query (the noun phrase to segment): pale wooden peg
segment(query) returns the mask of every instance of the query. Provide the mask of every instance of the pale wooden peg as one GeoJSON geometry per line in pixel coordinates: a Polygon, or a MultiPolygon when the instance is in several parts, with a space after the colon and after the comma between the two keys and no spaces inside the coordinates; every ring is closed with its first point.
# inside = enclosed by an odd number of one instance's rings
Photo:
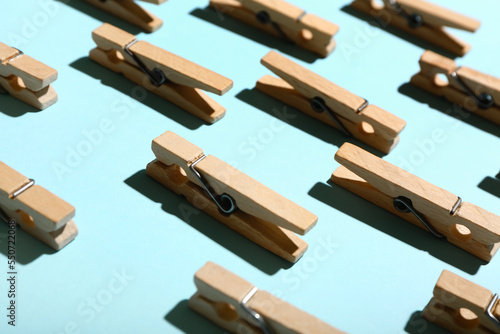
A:
{"type": "MultiPolygon", "coordinates": [[[[132,24],[137,26],[147,32],[153,32],[159,29],[163,25],[163,21],[158,17],[152,13],[138,5],[132,0],[84,0],[89,3],[132,24]]],[[[166,0],[141,0],[146,2],[158,5],[168,1],[166,0]]]]}
{"type": "Polygon", "coordinates": [[[106,23],[93,31],[92,38],[98,46],[90,52],[90,58],[102,65],[114,71],[122,74],[135,83],[141,85],[162,97],[209,123],[213,123],[225,116],[225,108],[220,105],[204,93],[203,90],[219,95],[223,95],[232,88],[233,84],[231,80],[192,62],[144,41],[137,41],[135,36],[106,23]],[[157,85],[153,84],[142,69],[143,65],[150,71],[158,72],[166,79],[164,83],[157,85]]]}
{"type": "Polygon", "coordinates": [[[76,225],[72,220],[75,214],[74,207],[42,187],[34,184],[24,176],[0,161],[0,207],[5,213],[9,217],[17,222],[23,230],[39,239],[54,249],[58,250],[64,247],[77,236],[78,232],[76,225]]]}
{"type": "Polygon", "coordinates": [[[465,279],[444,269],[434,289],[432,299],[425,308],[423,312],[423,317],[428,320],[454,333],[461,334],[481,334],[500,333],[500,303],[494,299],[495,295],[489,290],[483,287],[465,279]]]}
{"type": "Polygon", "coordinates": [[[345,333],[263,290],[258,290],[254,285],[233,273],[214,263],[208,261],[195,275],[194,281],[198,291],[189,299],[189,306],[194,310],[207,318],[219,326],[233,333],[241,333],[258,334],[262,333],[262,327],[250,320],[252,318],[246,309],[253,311],[262,317],[264,321],[263,325],[269,333],[282,334],[338,334],[345,333]]]}
{"type": "Polygon", "coordinates": [[[58,74],[56,70],[24,54],[20,51],[4,44],[0,42],[0,87],[14,97],[40,110],[42,110],[57,102],[57,95],[54,89],[51,85],[57,78],[58,74]]]}
{"type": "Polygon", "coordinates": [[[231,166],[212,156],[205,157],[202,150],[188,141],[172,132],[168,131],[153,141],[152,146],[156,159],[147,166],[146,173],[176,193],[184,195],[188,201],[234,230],[272,252],[292,262],[297,261],[307,249],[307,244],[292,233],[305,234],[316,224],[317,220],[316,216],[298,205],[275,192],[231,166]],[[216,198],[223,203],[227,203],[220,198],[229,195],[236,208],[224,215],[216,203],[204,190],[206,185],[216,198]],[[205,183],[202,183],[191,168],[195,168],[196,172],[200,174],[205,183]]]}
{"type": "Polygon", "coordinates": [[[459,105],[471,112],[500,125],[500,79],[464,66],[459,67],[454,60],[445,57],[431,51],[427,50],[422,55],[419,62],[421,70],[415,75],[411,79],[410,83],[438,96],[443,97],[455,104],[459,105]],[[441,79],[440,75],[444,76],[446,80],[441,79]]]}
{"type": "Polygon", "coordinates": [[[210,0],[210,6],[221,13],[229,15],[246,23],[276,36],[288,39],[300,47],[318,54],[323,57],[326,57],[333,52],[335,45],[334,36],[340,28],[335,24],[319,17],[313,14],[308,14],[302,9],[282,0],[210,0]]]}
{"type": "Polygon", "coordinates": [[[281,78],[266,76],[258,80],[256,88],[265,93],[333,127],[342,128],[332,117],[330,112],[334,113],[337,120],[352,136],[376,148],[385,153],[389,153],[399,142],[399,135],[406,125],[405,121],[390,113],[374,105],[368,104],[366,100],[340,87],[323,77],[308,70],[276,52],[272,51],[262,58],[261,63],[281,78]],[[331,111],[316,112],[311,105],[313,99],[320,98],[331,111]]]}
{"type": "Polygon", "coordinates": [[[372,0],[354,0],[351,4],[352,7],[366,14],[374,17],[405,32],[413,35],[456,55],[462,56],[470,50],[470,45],[462,41],[445,30],[445,27],[449,27],[474,32],[479,28],[480,22],[474,19],[428,2],[420,0],[383,0],[383,6],[380,6],[372,0]]]}
{"type": "Polygon", "coordinates": [[[389,163],[354,145],[346,143],[336,153],[335,158],[341,165],[332,175],[331,180],[335,183],[381,207],[418,226],[428,230],[438,236],[444,237],[451,243],[486,261],[490,261],[500,246],[500,217],[468,202],[463,202],[459,197],[389,163]],[[402,199],[408,202],[424,221],[419,220],[417,216],[407,211],[397,209],[401,204],[396,204],[394,199],[402,199]]]}

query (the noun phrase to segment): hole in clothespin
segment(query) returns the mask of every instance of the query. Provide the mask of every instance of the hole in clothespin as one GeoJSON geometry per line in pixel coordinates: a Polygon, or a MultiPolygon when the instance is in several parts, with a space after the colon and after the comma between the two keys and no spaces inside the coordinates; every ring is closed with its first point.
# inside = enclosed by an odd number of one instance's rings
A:
{"type": "Polygon", "coordinates": [[[107,52],[107,53],[109,61],[115,64],[117,64],[122,62],[125,60],[124,57],[121,52],[120,52],[116,50],[111,50],[107,52]]]}
{"type": "Polygon", "coordinates": [[[12,89],[17,92],[21,91],[27,88],[26,87],[22,78],[21,78],[17,76],[12,76],[8,78],[9,83],[12,89]]]}
{"type": "Polygon", "coordinates": [[[381,0],[371,0],[370,3],[371,7],[375,10],[381,10],[385,8],[385,5],[383,1],[381,0]]]}
{"type": "Polygon", "coordinates": [[[300,38],[305,41],[308,42],[312,40],[314,36],[312,32],[313,31],[311,31],[307,29],[302,29],[300,32],[300,38]]]}
{"type": "Polygon", "coordinates": [[[449,81],[447,75],[443,73],[437,73],[434,77],[434,83],[435,85],[440,87],[444,87],[449,85],[449,81]]]}
{"type": "Polygon", "coordinates": [[[367,135],[371,135],[375,133],[375,131],[372,125],[366,122],[362,121],[358,126],[359,126],[359,130],[362,134],[367,135]]]}
{"type": "Polygon", "coordinates": [[[218,303],[215,303],[215,309],[217,313],[218,316],[222,319],[226,321],[233,321],[239,318],[238,314],[234,306],[227,303],[220,302],[216,302],[218,303]]]}
{"type": "Polygon", "coordinates": [[[30,215],[25,212],[21,210],[20,210],[15,211],[19,214],[20,218],[25,225],[31,228],[35,228],[35,224],[33,219],[30,215]]]}
{"type": "Polygon", "coordinates": [[[184,169],[177,165],[173,164],[174,165],[169,166],[169,173],[168,177],[170,181],[177,185],[181,185],[188,181],[187,175],[184,169]]]}
{"type": "Polygon", "coordinates": [[[471,329],[476,328],[479,324],[479,319],[477,315],[473,312],[470,310],[466,308],[461,308],[456,311],[458,312],[457,313],[455,319],[457,324],[461,327],[467,329],[471,329]]]}
{"type": "Polygon", "coordinates": [[[452,226],[452,232],[455,237],[461,241],[465,241],[469,240],[472,236],[470,229],[463,225],[459,224],[456,224],[452,226]]]}

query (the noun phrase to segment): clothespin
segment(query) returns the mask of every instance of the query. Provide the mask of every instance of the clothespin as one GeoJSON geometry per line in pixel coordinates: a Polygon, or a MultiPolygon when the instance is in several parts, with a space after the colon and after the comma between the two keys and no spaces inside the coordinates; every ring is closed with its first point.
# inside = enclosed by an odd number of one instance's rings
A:
{"type": "Polygon", "coordinates": [[[40,110],[42,110],[57,102],[57,95],[54,89],[51,85],[57,78],[58,74],[56,70],[34,59],[15,48],[6,45],[0,42],[0,87],[14,97],[40,110]]]}
{"type": "Polygon", "coordinates": [[[351,3],[351,7],[375,18],[380,21],[382,25],[391,25],[403,31],[435,45],[447,51],[457,55],[462,56],[470,50],[471,46],[446,31],[445,27],[459,29],[471,32],[475,32],[479,27],[481,22],[469,17],[431,3],[420,0],[382,0],[383,4],[380,5],[371,0],[355,0],[351,3]]]}
{"type": "Polygon", "coordinates": [[[500,304],[498,300],[498,294],[494,294],[489,290],[483,287],[461,277],[451,272],[444,270],[441,275],[433,291],[433,297],[423,312],[423,317],[432,322],[454,333],[473,334],[481,334],[500,333],[500,304]]]}
{"type": "Polygon", "coordinates": [[[75,223],[71,219],[75,216],[75,211],[74,207],[42,187],[34,184],[34,180],[27,178],[13,169],[1,162],[0,163],[0,217],[9,222],[15,221],[22,229],[56,250],[60,250],[76,237],[78,233],[75,223]]]}
{"type": "Polygon", "coordinates": [[[335,160],[342,165],[332,174],[331,181],[410,222],[429,231],[437,237],[445,238],[451,243],[486,261],[490,261],[500,246],[500,217],[468,202],[463,202],[461,198],[389,163],[349,143],[345,143],[336,153],[335,160]]]}
{"type": "Polygon", "coordinates": [[[367,100],[360,97],[297,64],[276,52],[272,51],[262,58],[261,63],[281,78],[267,75],[258,80],[256,88],[265,93],[329,125],[341,130],[348,136],[352,136],[372,146],[385,153],[389,153],[399,142],[399,133],[404,129],[406,122],[394,115],[374,105],[369,104],[367,100]]]}
{"type": "MultiPolygon", "coordinates": [[[[163,21],[157,16],[138,5],[132,0],[85,0],[89,3],[136,26],[148,32],[153,32],[159,29],[163,25],[163,21]]],[[[168,0],[141,0],[143,1],[159,5],[167,1],[168,0]]]]}
{"type": "Polygon", "coordinates": [[[333,38],[340,28],[337,25],[313,14],[308,14],[302,9],[282,0],[210,0],[210,6],[221,13],[229,15],[248,24],[289,41],[305,49],[326,57],[333,52],[336,44],[333,38]]]}
{"type": "Polygon", "coordinates": [[[195,275],[194,279],[197,291],[189,300],[190,307],[219,326],[233,333],[263,334],[327,334],[339,334],[344,333],[307,313],[265,291],[259,289],[249,282],[218,265],[208,261],[195,275]]]}
{"type": "Polygon", "coordinates": [[[500,124],[500,79],[464,66],[458,66],[454,60],[442,56],[431,51],[425,51],[421,57],[419,62],[421,70],[411,78],[411,83],[435,95],[444,97],[448,100],[480,116],[492,121],[497,124],[500,124]]]}
{"type": "Polygon", "coordinates": [[[225,108],[220,105],[204,93],[203,90],[219,95],[223,95],[232,88],[233,84],[231,80],[192,62],[151,44],[145,41],[137,41],[135,36],[106,23],[92,32],[92,36],[98,47],[90,51],[90,58],[102,65],[116,72],[121,73],[130,80],[137,84],[142,86],[209,123],[213,123],[225,116],[225,108]]]}
{"type": "Polygon", "coordinates": [[[177,194],[182,195],[191,203],[211,216],[242,235],[272,252],[291,262],[296,262],[307,249],[307,244],[292,232],[304,235],[318,222],[316,216],[293,202],[285,198],[228,164],[212,156],[205,156],[202,150],[188,141],[172,132],[168,131],[153,140],[152,149],[157,159],[148,164],[146,170],[147,174],[177,194]]]}

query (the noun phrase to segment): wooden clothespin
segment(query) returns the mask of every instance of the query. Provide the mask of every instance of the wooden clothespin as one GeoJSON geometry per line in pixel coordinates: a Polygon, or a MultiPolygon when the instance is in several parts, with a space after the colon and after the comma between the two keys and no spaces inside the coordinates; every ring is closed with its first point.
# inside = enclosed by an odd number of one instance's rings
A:
{"type": "Polygon", "coordinates": [[[425,51],[421,57],[419,63],[422,70],[411,78],[411,83],[435,95],[444,97],[448,100],[463,107],[468,110],[497,124],[500,124],[500,79],[477,71],[467,67],[457,66],[454,60],[442,56],[431,51],[425,51]],[[446,79],[438,77],[442,74],[446,79]]]}
{"type": "Polygon", "coordinates": [[[219,95],[223,95],[232,88],[233,84],[231,80],[203,67],[151,44],[145,41],[137,41],[135,36],[106,23],[93,31],[92,36],[98,47],[90,51],[90,58],[102,65],[116,72],[121,73],[130,80],[137,84],[142,86],[209,123],[213,123],[225,116],[225,108],[220,105],[204,93],[203,90],[219,95]]]}
{"type": "Polygon", "coordinates": [[[248,24],[289,41],[305,49],[314,52],[325,58],[332,53],[335,47],[334,35],[338,32],[339,26],[320,17],[313,14],[308,14],[302,9],[282,0],[210,0],[210,6],[220,12],[231,16],[248,24]]]}
{"type": "Polygon", "coordinates": [[[500,217],[468,202],[462,202],[461,198],[389,163],[349,143],[345,143],[336,154],[334,159],[342,165],[333,174],[331,178],[333,182],[412,223],[429,231],[438,237],[445,238],[451,243],[486,261],[490,261],[500,246],[500,217]]]}
{"type": "Polygon", "coordinates": [[[278,194],[230,165],[212,156],[205,156],[202,150],[188,141],[172,132],[169,131],[153,140],[152,149],[157,159],[148,164],[146,170],[147,174],[177,194],[182,195],[191,203],[211,216],[242,235],[272,252],[291,262],[296,262],[307,249],[307,243],[291,232],[303,235],[309,231],[317,222],[317,217],[313,214],[291,201],[278,194]]]}
{"type": "MultiPolygon", "coordinates": [[[[132,0],[85,0],[89,3],[132,24],[137,26],[147,32],[153,32],[159,29],[163,25],[163,21],[160,18],[138,5],[132,0]]],[[[168,0],[141,0],[143,1],[159,5],[167,1],[168,0]]]]}
{"type": "Polygon", "coordinates": [[[15,48],[6,45],[0,42],[0,87],[14,97],[40,110],[42,110],[57,102],[57,95],[54,89],[51,85],[57,78],[58,74],[56,70],[34,59],[15,48]]]}
{"type": "Polygon", "coordinates": [[[419,0],[382,0],[384,5],[379,5],[371,0],[354,0],[351,4],[352,7],[381,21],[385,24],[391,25],[403,31],[435,45],[447,51],[457,55],[462,56],[470,50],[471,46],[446,31],[445,27],[455,28],[471,32],[475,32],[479,27],[481,23],[474,19],[447,9],[425,1],[419,0]]]}
{"type": "Polygon", "coordinates": [[[34,184],[33,180],[27,178],[13,169],[1,162],[0,163],[0,211],[7,221],[13,220],[19,224],[23,230],[45,243],[56,250],[60,250],[76,237],[78,233],[75,223],[71,219],[75,216],[75,211],[74,207],[42,187],[34,184]]]}
{"type": "Polygon", "coordinates": [[[423,317],[432,322],[454,333],[465,334],[487,334],[500,333],[500,304],[498,300],[498,294],[494,294],[489,290],[448,271],[444,270],[441,275],[433,291],[433,297],[423,312],[423,317]]]}
{"type": "Polygon", "coordinates": [[[352,136],[372,146],[385,153],[389,153],[399,142],[399,133],[404,129],[406,122],[394,115],[374,105],[369,104],[367,100],[360,97],[297,64],[276,52],[272,51],[262,58],[261,63],[281,78],[267,75],[258,80],[256,88],[265,93],[329,125],[341,130],[348,136],[352,136]]]}
{"type": "Polygon", "coordinates": [[[189,300],[190,307],[219,326],[233,333],[263,334],[328,334],[338,334],[345,333],[322,321],[265,291],[259,289],[249,282],[213,262],[207,262],[195,275],[194,279],[197,291],[189,300]]]}

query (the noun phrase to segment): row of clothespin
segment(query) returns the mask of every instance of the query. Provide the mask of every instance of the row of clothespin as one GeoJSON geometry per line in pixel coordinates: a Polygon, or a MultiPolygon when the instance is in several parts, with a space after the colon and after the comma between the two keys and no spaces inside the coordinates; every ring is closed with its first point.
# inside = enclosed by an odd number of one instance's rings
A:
{"type": "MultiPolygon", "coordinates": [[[[221,327],[232,333],[272,334],[339,334],[343,332],[265,291],[259,289],[249,282],[216,264],[208,262],[196,273],[194,279],[198,291],[189,299],[189,306],[194,310],[221,327]]],[[[500,333],[500,304],[498,295],[483,287],[445,270],[441,275],[433,291],[433,297],[421,314],[424,318],[454,333],[465,334],[479,334],[500,333]]]]}

